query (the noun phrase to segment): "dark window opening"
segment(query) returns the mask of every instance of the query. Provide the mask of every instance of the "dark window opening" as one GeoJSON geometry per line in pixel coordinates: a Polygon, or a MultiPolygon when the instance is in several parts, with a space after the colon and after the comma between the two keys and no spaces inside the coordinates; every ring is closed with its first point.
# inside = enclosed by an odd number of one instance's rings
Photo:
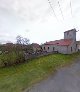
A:
{"type": "Polygon", "coordinates": [[[54,48],[53,46],[53,50],[54,52],[54,48]]]}
{"type": "Polygon", "coordinates": [[[45,46],[44,49],[45,51],[45,46]]]}
{"type": "Polygon", "coordinates": [[[71,53],[72,51],[72,46],[71,48],[71,53]]]}
{"type": "Polygon", "coordinates": [[[60,43],[55,43],[58,44],[60,43]]]}
{"type": "Polygon", "coordinates": [[[77,49],[77,45],[76,43],[76,47],[77,49]]]}
{"type": "Polygon", "coordinates": [[[49,51],[49,46],[48,49],[49,51]]]}

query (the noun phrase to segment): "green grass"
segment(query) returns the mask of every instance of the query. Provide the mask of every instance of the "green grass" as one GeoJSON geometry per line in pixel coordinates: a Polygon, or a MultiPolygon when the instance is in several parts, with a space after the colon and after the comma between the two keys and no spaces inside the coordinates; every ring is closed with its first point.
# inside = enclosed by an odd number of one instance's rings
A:
{"type": "Polygon", "coordinates": [[[77,54],[67,55],[58,54],[50,55],[46,56],[30,60],[29,60],[28,64],[27,62],[23,64],[18,65],[4,68],[0,68],[0,92],[23,92],[23,90],[24,90],[30,86],[34,83],[39,81],[46,77],[53,72],[54,72],[61,67],[67,65],[67,64],[71,64],[74,60],[76,58],[80,55],[79,53],[75,53],[77,54]]]}

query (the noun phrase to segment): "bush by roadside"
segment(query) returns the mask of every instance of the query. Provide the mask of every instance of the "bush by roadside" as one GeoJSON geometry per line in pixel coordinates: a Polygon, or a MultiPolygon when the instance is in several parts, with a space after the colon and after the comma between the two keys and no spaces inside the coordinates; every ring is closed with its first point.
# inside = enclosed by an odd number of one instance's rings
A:
{"type": "Polygon", "coordinates": [[[17,64],[25,61],[24,58],[23,53],[21,52],[11,52],[7,53],[4,53],[0,55],[0,67],[3,67],[17,64]]]}

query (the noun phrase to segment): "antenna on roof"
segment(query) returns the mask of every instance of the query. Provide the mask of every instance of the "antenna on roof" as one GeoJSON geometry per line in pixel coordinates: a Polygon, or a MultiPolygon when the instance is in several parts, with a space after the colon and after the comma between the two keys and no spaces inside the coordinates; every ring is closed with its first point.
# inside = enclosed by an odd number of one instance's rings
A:
{"type": "Polygon", "coordinates": [[[78,32],[80,30],[75,31],[78,32]]]}

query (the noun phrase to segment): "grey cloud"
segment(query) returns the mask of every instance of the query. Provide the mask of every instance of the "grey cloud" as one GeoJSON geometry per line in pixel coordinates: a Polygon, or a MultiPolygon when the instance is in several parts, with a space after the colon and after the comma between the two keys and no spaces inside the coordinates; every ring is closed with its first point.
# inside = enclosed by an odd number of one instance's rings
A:
{"type": "Polygon", "coordinates": [[[36,20],[43,17],[46,13],[46,16],[48,14],[47,11],[49,7],[48,6],[48,2],[45,0],[44,1],[42,0],[41,1],[37,0],[1,0],[0,3],[0,7],[7,9],[8,11],[12,12],[21,17],[25,19],[33,21],[34,20],[36,20]]]}
{"type": "MultiPolygon", "coordinates": [[[[12,12],[16,15],[19,16],[24,19],[28,21],[33,21],[41,19],[43,19],[48,16],[49,16],[50,11],[52,14],[52,12],[49,5],[47,0],[0,0],[0,7],[4,8],[11,12],[12,12]]],[[[70,12],[70,0],[59,0],[60,2],[61,7],[63,12],[63,15],[66,15],[64,13],[68,11],[69,10],[70,12]]],[[[61,16],[58,4],[58,2],[57,4],[58,0],[54,1],[56,0],[50,0],[52,4],[52,8],[53,7],[56,14],[60,19],[59,15],[60,16],[61,16]]],[[[73,15],[75,13],[76,5],[79,5],[79,0],[77,0],[77,2],[74,1],[76,0],[72,0],[73,15]]]]}
{"type": "MultiPolygon", "coordinates": [[[[61,26],[57,23],[56,24],[56,19],[53,13],[51,7],[50,9],[50,5],[49,5],[47,0],[0,0],[0,31],[2,34],[0,35],[3,42],[3,40],[5,41],[6,39],[9,40],[11,39],[12,41],[16,36],[17,34],[22,35],[26,34],[28,33],[26,32],[31,33],[33,31],[34,31],[32,35],[30,34],[33,40],[34,38],[35,37],[35,39],[37,39],[36,36],[34,36],[32,36],[37,34],[39,33],[34,33],[36,29],[37,32],[38,30],[42,32],[40,33],[43,33],[42,31],[44,31],[44,32],[43,36],[45,35],[45,36],[49,34],[49,32],[46,35],[45,33],[45,29],[47,31],[49,31],[52,27],[52,31],[54,28],[59,31],[59,28],[56,28],[55,27],[57,26],[62,27],[65,24],[62,24],[63,23],[61,22],[66,23],[67,27],[66,25],[65,29],[70,27],[68,26],[73,24],[72,21],[70,6],[70,0],[59,0],[60,2],[62,11],[63,12],[64,20],[62,20],[62,18],[60,10],[57,2],[58,0],[54,0],[50,0],[52,4],[52,6],[55,12],[57,17],[58,17],[60,23],[63,25],[61,26]],[[31,31],[29,32],[28,32],[26,29],[28,29],[31,31]],[[46,28],[46,29],[43,28],[47,27],[46,28]],[[42,25],[44,26],[39,26],[42,25]]],[[[71,0],[72,2],[73,15],[75,15],[75,20],[78,21],[78,25],[80,24],[78,20],[79,20],[79,16],[80,14],[79,9],[80,11],[79,3],[80,5],[80,0],[71,0]],[[76,13],[78,14],[75,14],[76,13]]],[[[51,35],[52,33],[53,31],[52,32],[51,30],[51,35]]],[[[48,40],[48,37],[47,38],[48,40]]]]}

